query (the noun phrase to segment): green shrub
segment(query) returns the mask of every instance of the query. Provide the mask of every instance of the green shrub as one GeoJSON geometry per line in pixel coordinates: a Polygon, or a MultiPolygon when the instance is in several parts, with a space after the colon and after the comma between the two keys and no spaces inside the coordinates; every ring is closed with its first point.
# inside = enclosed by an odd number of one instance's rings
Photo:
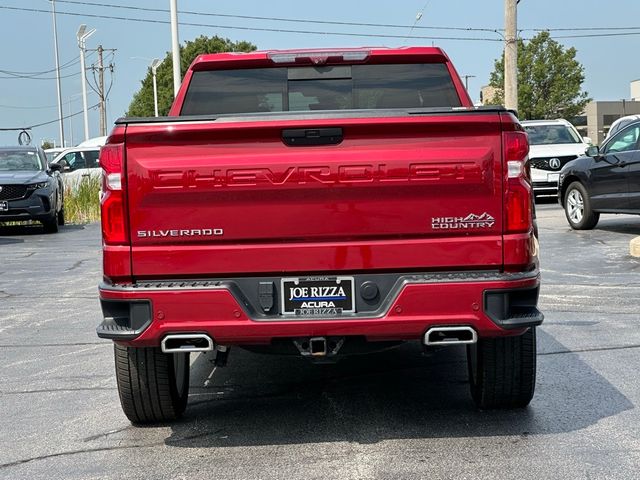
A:
{"type": "Polygon", "coordinates": [[[83,177],[80,181],[72,185],[66,185],[64,199],[65,215],[67,223],[80,224],[95,222],[100,219],[100,209],[99,196],[101,180],[99,177],[83,177]]]}

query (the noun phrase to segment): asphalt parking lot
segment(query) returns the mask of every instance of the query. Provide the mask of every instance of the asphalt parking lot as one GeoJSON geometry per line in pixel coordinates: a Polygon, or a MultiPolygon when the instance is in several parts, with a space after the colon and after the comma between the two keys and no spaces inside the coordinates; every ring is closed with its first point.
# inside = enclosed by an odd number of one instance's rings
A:
{"type": "Polygon", "coordinates": [[[539,331],[539,365],[536,395],[528,410],[484,412],[475,409],[468,394],[464,350],[455,348],[438,350],[426,358],[415,344],[375,355],[346,360],[335,366],[315,366],[302,359],[259,355],[233,349],[227,368],[213,368],[210,355],[192,356],[191,394],[185,419],[175,424],[141,428],[132,427],[121,412],[114,374],[111,343],[97,339],[94,330],[100,318],[96,286],[101,276],[99,225],[64,227],[58,235],[41,235],[39,227],[0,228],[0,477],[13,479],[90,478],[378,479],[443,478],[638,479],[640,460],[640,312],[640,260],[629,256],[628,241],[640,233],[640,216],[604,216],[596,231],[571,232],[557,204],[538,205],[543,282],[540,305],[547,319],[539,331]]]}

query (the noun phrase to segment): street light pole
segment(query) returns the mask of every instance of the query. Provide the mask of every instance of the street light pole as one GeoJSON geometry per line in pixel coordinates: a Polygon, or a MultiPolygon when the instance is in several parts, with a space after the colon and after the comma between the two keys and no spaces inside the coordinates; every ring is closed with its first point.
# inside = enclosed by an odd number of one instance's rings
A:
{"type": "Polygon", "coordinates": [[[476,78],[476,76],[474,75],[463,75],[462,77],[464,78],[465,82],[465,88],[468,92],[468,82],[469,78],[476,78]]]}
{"type": "Polygon", "coordinates": [[[81,80],[82,89],[83,105],[84,133],[84,140],[89,140],[88,104],[87,99],[86,77],[85,79],[86,71],[85,57],[86,45],[86,39],[96,32],[96,28],[87,32],[85,23],[79,26],[77,34],[78,45],[80,49],[81,80]]]}
{"type": "Polygon", "coordinates": [[[159,67],[162,62],[157,58],[153,60],[151,65],[153,81],[154,106],[155,117],[159,117],[158,107],[157,84],[157,80],[156,76],[157,72],[157,68],[159,67]]]}
{"type": "Polygon", "coordinates": [[[180,54],[178,30],[177,0],[170,0],[171,29],[172,39],[172,48],[173,70],[174,96],[177,96],[181,83],[181,67],[180,54]]]}
{"type": "Polygon", "coordinates": [[[64,133],[63,112],[61,88],[59,60],[57,32],[57,27],[55,5],[55,0],[50,0],[52,8],[53,29],[54,39],[55,65],[56,71],[57,93],[59,124],[59,129],[60,145],[64,148],[64,133]]]}

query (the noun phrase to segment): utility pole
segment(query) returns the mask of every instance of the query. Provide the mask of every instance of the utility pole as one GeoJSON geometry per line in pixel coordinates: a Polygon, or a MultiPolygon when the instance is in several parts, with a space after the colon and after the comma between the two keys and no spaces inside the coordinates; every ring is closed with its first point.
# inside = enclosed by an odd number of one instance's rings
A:
{"type": "Polygon", "coordinates": [[[53,23],[54,45],[56,74],[57,90],[58,111],[59,121],[59,128],[60,146],[65,147],[64,136],[64,128],[62,98],[60,77],[59,58],[57,34],[57,26],[55,6],[55,0],[51,0],[53,23]]]}
{"type": "Polygon", "coordinates": [[[91,51],[96,51],[98,55],[98,65],[93,64],[91,67],[94,74],[94,81],[95,85],[90,84],[91,88],[95,91],[98,96],[99,101],[100,119],[100,136],[107,136],[107,130],[106,99],[111,87],[109,87],[109,91],[105,90],[104,72],[107,68],[111,73],[111,82],[113,82],[113,78],[114,64],[112,63],[105,67],[103,55],[105,51],[111,52],[112,53],[116,51],[115,49],[105,49],[101,44],[96,49],[91,51]],[[96,70],[98,74],[97,80],[95,76],[96,70]]]}
{"type": "Polygon", "coordinates": [[[172,49],[173,71],[174,97],[177,96],[181,83],[181,67],[180,52],[178,30],[177,0],[170,0],[171,31],[172,39],[172,49]]]}
{"type": "Polygon", "coordinates": [[[105,100],[104,81],[103,48],[100,44],[97,49],[98,53],[98,83],[99,97],[100,119],[100,136],[106,136],[106,109],[105,100]]]}
{"type": "Polygon", "coordinates": [[[517,59],[517,4],[518,0],[505,0],[505,47],[504,76],[505,108],[517,111],[518,107],[517,59]]]}

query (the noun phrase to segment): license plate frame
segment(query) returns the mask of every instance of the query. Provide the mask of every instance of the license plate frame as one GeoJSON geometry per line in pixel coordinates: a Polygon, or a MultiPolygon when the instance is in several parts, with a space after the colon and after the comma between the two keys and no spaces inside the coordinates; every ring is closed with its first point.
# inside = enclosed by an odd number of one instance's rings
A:
{"type": "Polygon", "coordinates": [[[356,312],[355,303],[355,281],[353,276],[310,276],[308,277],[294,277],[282,278],[280,284],[280,310],[283,316],[296,318],[315,317],[334,317],[346,314],[352,314],[356,312]]]}
{"type": "Polygon", "coordinates": [[[9,210],[9,206],[7,201],[0,201],[0,212],[5,212],[9,210]]]}

